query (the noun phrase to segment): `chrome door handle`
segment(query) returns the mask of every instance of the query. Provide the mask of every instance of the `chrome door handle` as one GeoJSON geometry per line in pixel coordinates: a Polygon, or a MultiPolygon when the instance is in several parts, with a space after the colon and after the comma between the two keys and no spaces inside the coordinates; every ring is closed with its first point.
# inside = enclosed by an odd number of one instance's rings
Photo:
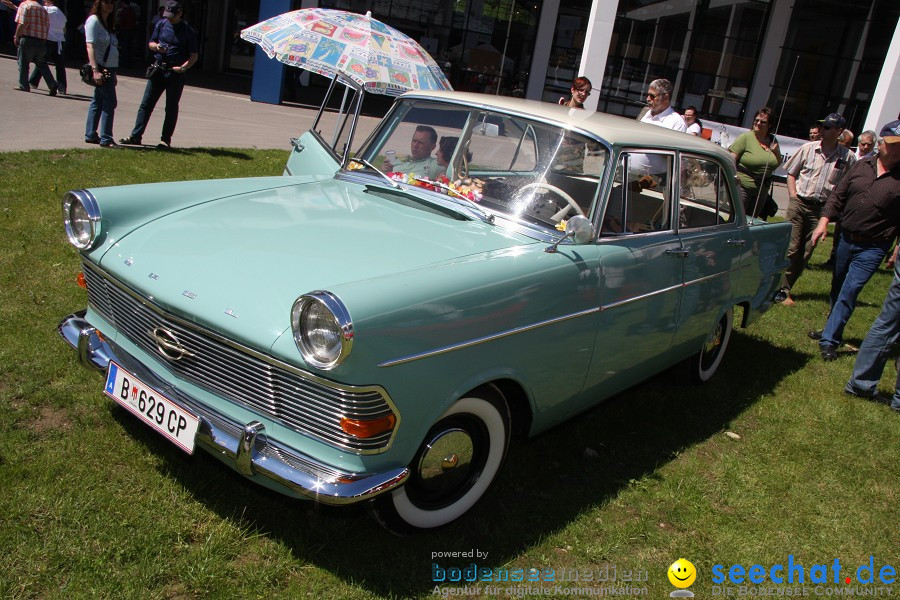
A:
{"type": "Polygon", "coordinates": [[[726,244],[731,247],[741,247],[745,245],[746,244],[746,240],[742,239],[730,239],[726,241],[726,244]]]}
{"type": "Polygon", "coordinates": [[[684,248],[680,248],[676,249],[670,249],[665,251],[666,254],[678,257],[683,258],[687,257],[690,253],[688,249],[684,248]]]}

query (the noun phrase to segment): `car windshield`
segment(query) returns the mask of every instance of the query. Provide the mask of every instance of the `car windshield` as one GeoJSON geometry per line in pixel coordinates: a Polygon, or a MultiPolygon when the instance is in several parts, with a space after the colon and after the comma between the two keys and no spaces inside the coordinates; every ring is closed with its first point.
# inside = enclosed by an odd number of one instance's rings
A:
{"type": "Polygon", "coordinates": [[[347,170],[373,173],[377,169],[397,184],[422,188],[436,194],[466,199],[488,212],[540,227],[558,229],[572,216],[579,214],[589,216],[598,195],[598,189],[609,162],[607,149],[596,140],[558,126],[516,115],[444,102],[410,99],[400,101],[358,155],[363,161],[348,161],[347,170]]]}

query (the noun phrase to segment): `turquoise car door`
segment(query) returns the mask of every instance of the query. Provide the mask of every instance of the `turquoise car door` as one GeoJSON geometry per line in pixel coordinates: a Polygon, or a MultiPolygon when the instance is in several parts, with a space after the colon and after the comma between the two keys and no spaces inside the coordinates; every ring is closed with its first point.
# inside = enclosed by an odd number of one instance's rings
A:
{"type": "Polygon", "coordinates": [[[620,155],[614,180],[603,215],[598,242],[600,276],[599,309],[594,355],[586,383],[587,397],[606,396],[617,392],[665,368],[676,329],[682,290],[682,248],[672,220],[673,155],[669,153],[645,153],[627,152],[620,155]]]}
{"type": "Polygon", "coordinates": [[[673,351],[680,355],[689,355],[699,350],[706,336],[710,333],[721,316],[741,295],[741,267],[745,241],[742,227],[737,223],[734,199],[726,179],[726,172],[714,158],[681,154],[680,159],[678,205],[678,232],[683,249],[683,269],[684,287],[673,351]]]}

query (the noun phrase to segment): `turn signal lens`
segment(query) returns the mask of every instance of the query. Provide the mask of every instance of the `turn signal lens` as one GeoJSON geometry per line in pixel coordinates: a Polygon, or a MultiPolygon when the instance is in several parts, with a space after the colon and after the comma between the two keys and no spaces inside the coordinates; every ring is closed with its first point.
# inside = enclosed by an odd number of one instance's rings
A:
{"type": "Polygon", "coordinates": [[[83,272],[79,272],[76,278],[77,285],[83,289],[87,289],[87,286],[85,276],[83,272]]]}
{"type": "Polygon", "coordinates": [[[371,420],[365,420],[351,419],[343,417],[340,422],[342,430],[349,435],[359,438],[369,438],[392,429],[396,422],[396,417],[392,414],[385,417],[371,420]]]}

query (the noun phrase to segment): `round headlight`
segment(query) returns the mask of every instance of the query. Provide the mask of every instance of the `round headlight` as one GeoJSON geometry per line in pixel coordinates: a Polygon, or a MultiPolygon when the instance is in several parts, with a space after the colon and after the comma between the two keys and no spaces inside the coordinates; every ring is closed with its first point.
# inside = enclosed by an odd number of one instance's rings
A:
{"type": "Polygon", "coordinates": [[[101,220],[99,208],[95,198],[86,189],[67,192],[63,199],[63,217],[66,233],[69,240],[75,247],[82,250],[91,248],[99,235],[101,227],[101,220]]]}
{"type": "Polygon", "coordinates": [[[344,305],[336,296],[326,291],[315,291],[298,298],[293,305],[291,315],[292,330],[295,342],[305,361],[312,366],[322,369],[330,369],[338,365],[349,355],[353,340],[353,327],[349,313],[344,305]]]}

